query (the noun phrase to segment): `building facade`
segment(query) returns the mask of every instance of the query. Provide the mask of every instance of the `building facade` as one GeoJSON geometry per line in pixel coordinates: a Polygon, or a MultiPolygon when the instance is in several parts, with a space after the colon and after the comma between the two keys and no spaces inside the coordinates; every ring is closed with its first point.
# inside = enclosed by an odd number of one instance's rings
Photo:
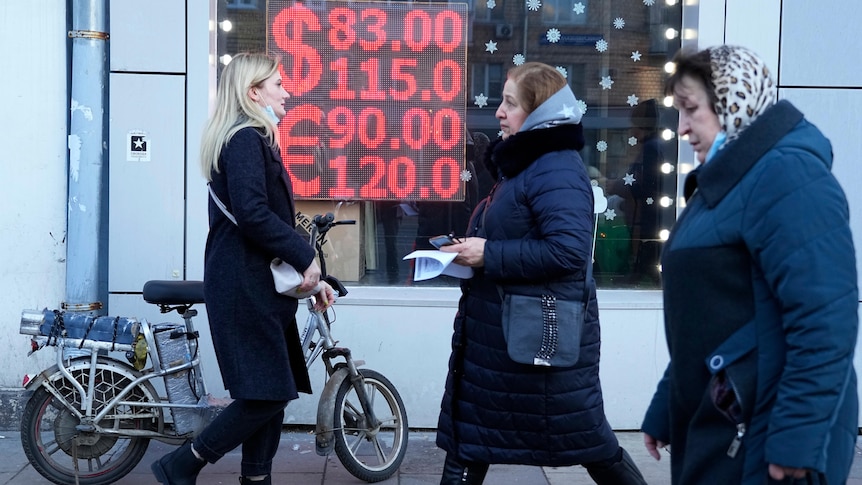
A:
{"type": "MultiPolygon", "coordinates": [[[[437,198],[394,181],[350,200],[309,192],[298,205],[304,217],[327,211],[361,223],[333,230],[327,250],[331,272],[346,282],[351,294],[337,303],[333,335],[369,367],[386,375],[402,393],[412,427],[434,428],[446,373],[452,322],[459,294],[456,281],[411,282],[411,267],[400,258],[438,232],[457,231],[483,191],[476,147],[497,135],[494,116],[506,70],[522,59],[556,65],[583,104],[587,145],[581,154],[616,212],[600,212],[596,260],[603,339],[601,372],[607,415],[616,429],[638,429],[645,409],[667,361],[656,255],[680,209],[677,188],[695,161],[692,151],[675,135],[676,113],[666,106],[662,90],[665,64],[680,46],[705,47],[723,43],[746,45],[760,54],[776,74],[780,97],[791,100],[833,141],[834,171],[849,197],[854,235],[862,238],[862,170],[853,162],[862,155],[857,133],[862,105],[862,78],[846,54],[862,46],[862,40],[841,35],[862,21],[862,7],[849,0],[810,3],[775,0],[586,0],[470,1],[452,11],[463,12],[464,36],[458,38],[464,61],[459,93],[451,107],[464,123],[456,132],[463,149],[452,163],[471,174],[463,189],[437,198]],[[654,147],[662,164],[644,171],[646,147],[654,147]]],[[[91,282],[105,314],[134,316],[156,322],[172,320],[141,299],[143,283],[153,279],[202,279],[208,193],[198,167],[198,142],[212,102],[220,70],[232,54],[246,50],[267,50],[284,57],[285,77],[295,81],[308,70],[277,43],[276,15],[294,3],[269,0],[155,0],[144,4],[119,1],[31,0],[0,5],[0,40],[12,46],[0,85],[6,115],[0,135],[0,177],[5,187],[0,240],[0,322],[0,397],[4,402],[0,426],[14,426],[23,378],[54,363],[52,351],[28,356],[29,340],[17,333],[21,309],[58,308],[70,300],[70,286],[82,284],[79,273],[68,265],[74,248],[95,246],[98,267],[91,282]],[[104,98],[104,114],[78,102],[71,88],[79,77],[68,33],[76,22],[76,8],[82,3],[102,4],[109,38],[106,42],[104,83],[94,87],[104,98]],[[68,221],[88,209],[73,195],[83,163],[102,175],[104,184],[99,192],[101,222],[90,234],[71,233],[68,221]],[[106,127],[97,159],[82,159],[73,132],[76,116],[106,127]]],[[[300,184],[326,174],[338,157],[332,140],[345,135],[345,115],[333,103],[312,126],[293,125],[304,134],[322,134],[313,144],[284,149],[295,156],[292,174],[300,184]],[[323,151],[324,168],[317,172],[302,173],[301,165],[323,151]]],[[[202,307],[199,323],[207,385],[215,396],[224,395],[202,307]]],[[[318,397],[312,394],[288,406],[287,424],[312,424],[318,397]]],[[[359,57],[357,70],[366,76],[353,88],[369,91],[370,57],[359,57]]],[[[304,3],[310,11],[331,15],[331,5],[319,0],[304,3]]],[[[323,366],[310,369],[316,390],[323,389],[323,366]]],[[[391,71],[415,76],[422,92],[422,65],[413,70],[391,71]]],[[[410,171],[390,163],[393,180],[410,171]]],[[[388,70],[397,54],[381,60],[388,70]]],[[[395,2],[380,2],[380,10],[387,11],[395,2]]],[[[295,93],[291,102],[307,102],[295,93]]]]}

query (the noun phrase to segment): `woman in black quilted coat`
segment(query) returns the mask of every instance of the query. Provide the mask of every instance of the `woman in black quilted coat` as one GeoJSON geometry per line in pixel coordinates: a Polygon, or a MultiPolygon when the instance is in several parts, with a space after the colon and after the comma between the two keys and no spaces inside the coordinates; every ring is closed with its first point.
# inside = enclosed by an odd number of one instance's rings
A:
{"type": "Polygon", "coordinates": [[[491,463],[545,466],[584,465],[596,483],[621,485],[646,483],[629,456],[619,445],[605,417],[599,377],[600,332],[594,280],[585,278],[593,237],[593,194],[589,177],[577,151],[583,147],[581,113],[575,97],[561,73],[543,63],[527,63],[510,70],[503,92],[503,100],[496,113],[503,135],[489,148],[485,163],[498,181],[488,197],[474,210],[465,241],[442,249],[459,253],[454,262],[473,267],[475,275],[462,283],[462,295],[455,320],[449,369],[438,425],[437,445],[447,452],[441,484],[481,484],[491,463]],[[568,368],[519,364],[509,358],[501,325],[501,292],[531,295],[551,293],[559,299],[580,301],[587,286],[590,296],[582,334],[579,362],[568,368]]]}

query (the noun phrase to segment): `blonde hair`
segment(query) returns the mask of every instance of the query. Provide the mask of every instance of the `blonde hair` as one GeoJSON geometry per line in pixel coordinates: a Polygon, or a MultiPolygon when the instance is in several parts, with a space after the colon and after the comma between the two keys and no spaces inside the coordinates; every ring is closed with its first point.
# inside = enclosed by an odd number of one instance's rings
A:
{"type": "Polygon", "coordinates": [[[250,88],[259,86],[266,80],[278,72],[279,62],[273,57],[260,53],[242,53],[234,56],[222,73],[217,92],[215,110],[208,122],[203,133],[200,152],[202,174],[206,180],[212,181],[212,171],[219,172],[219,160],[222,149],[239,130],[248,127],[260,128],[273,147],[278,145],[275,127],[262,108],[247,95],[250,88]]]}
{"type": "Polygon", "coordinates": [[[543,103],[567,84],[564,76],[552,66],[539,62],[527,62],[509,70],[506,77],[517,85],[519,99],[527,113],[532,113],[543,103]]]}

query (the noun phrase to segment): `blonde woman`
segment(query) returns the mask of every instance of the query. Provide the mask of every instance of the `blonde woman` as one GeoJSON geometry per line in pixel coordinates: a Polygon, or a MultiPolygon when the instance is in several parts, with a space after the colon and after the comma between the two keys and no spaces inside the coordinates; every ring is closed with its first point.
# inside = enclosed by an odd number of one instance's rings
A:
{"type": "MultiPolygon", "coordinates": [[[[153,472],[160,483],[175,485],[195,483],[197,475],[206,463],[214,463],[231,450],[242,445],[241,483],[271,484],[271,465],[279,443],[285,406],[301,392],[310,393],[311,387],[295,322],[298,300],[275,292],[269,265],[274,256],[281,258],[303,274],[302,290],[309,291],[319,283],[321,272],[312,247],[295,229],[295,211],[291,183],[283,165],[278,144],[277,124],[286,113],[284,103],[290,96],[283,86],[276,60],[263,54],[238,54],[223,71],[217,95],[215,111],[204,132],[201,150],[202,171],[212,190],[236,220],[232,222],[211,197],[209,204],[210,229],[206,243],[204,291],[212,338],[224,384],[234,401],[191,442],[166,455],[152,465],[153,472]]],[[[320,281],[322,288],[316,298],[321,305],[334,303],[332,288],[320,281]]]]}

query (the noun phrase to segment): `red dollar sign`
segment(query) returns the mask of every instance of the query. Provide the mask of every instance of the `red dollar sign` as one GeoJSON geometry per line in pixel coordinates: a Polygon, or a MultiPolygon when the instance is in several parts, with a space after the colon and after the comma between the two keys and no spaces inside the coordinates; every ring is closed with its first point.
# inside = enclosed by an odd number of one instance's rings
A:
{"type": "Polygon", "coordinates": [[[312,90],[317,86],[322,74],[322,66],[320,56],[316,49],[303,43],[303,35],[305,31],[319,32],[321,28],[318,18],[312,11],[299,3],[291,7],[283,10],[274,18],[272,27],[275,43],[283,53],[283,62],[280,68],[283,81],[286,89],[293,95],[301,95],[312,90]]]}

